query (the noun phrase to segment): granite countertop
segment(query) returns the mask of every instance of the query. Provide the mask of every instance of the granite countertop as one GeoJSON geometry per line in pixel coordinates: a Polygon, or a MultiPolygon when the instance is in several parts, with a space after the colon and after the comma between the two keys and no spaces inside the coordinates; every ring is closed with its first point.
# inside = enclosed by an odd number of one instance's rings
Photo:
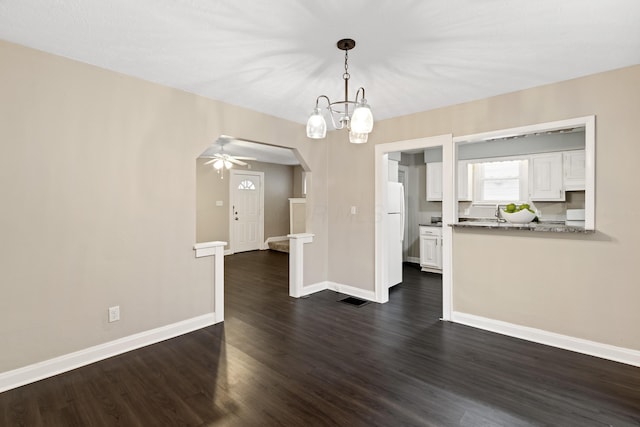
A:
{"type": "Polygon", "coordinates": [[[513,224],[506,222],[500,222],[484,220],[471,220],[465,221],[463,220],[457,223],[451,224],[452,227],[457,228],[465,228],[503,230],[521,230],[537,232],[571,233],[594,233],[595,231],[591,230],[587,230],[583,227],[566,225],[560,222],[533,222],[526,224],[513,224]]]}

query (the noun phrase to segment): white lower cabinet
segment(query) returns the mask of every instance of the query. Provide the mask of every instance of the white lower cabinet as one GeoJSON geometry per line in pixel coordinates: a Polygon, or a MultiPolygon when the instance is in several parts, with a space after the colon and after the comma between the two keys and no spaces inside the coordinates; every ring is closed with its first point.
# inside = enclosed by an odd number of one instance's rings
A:
{"type": "Polygon", "coordinates": [[[422,271],[428,271],[442,273],[442,230],[440,227],[420,226],[420,264],[422,271]]]}

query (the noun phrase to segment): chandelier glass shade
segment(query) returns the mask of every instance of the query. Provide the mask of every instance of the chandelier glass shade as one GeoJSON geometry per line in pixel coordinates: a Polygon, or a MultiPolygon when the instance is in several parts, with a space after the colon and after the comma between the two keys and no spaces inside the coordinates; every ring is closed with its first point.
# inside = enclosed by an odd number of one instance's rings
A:
{"type": "Polygon", "coordinates": [[[345,67],[343,75],[345,95],[345,100],[332,102],[326,95],[321,95],[317,97],[315,107],[308,120],[306,129],[307,133],[307,137],[314,139],[322,139],[326,137],[327,125],[325,118],[322,111],[319,106],[320,100],[325,99],[328,105],[327,108],[332,124],[335,129],[347,129],[349,132],[349,139],[351,143],[366,143],[368,138],[368,134],[372,131],[374,122],[372,112],[365,98],[365,89],[361,86],[356,93],[355,100],[348,100],[348,84],[350,76],[348,69],[348,51],[355,47],[355,42],[351,39],[343,39],[337,42],[337,48],[345,51],[345,67]]]}
{"type": "Polygon", "coordinates": [[[319,107],[316,107],[313,112],[310,116],[307,123],[307,137],[314,139],[321,139],[326,137],[327,125],[325,120],[319,107]]]}

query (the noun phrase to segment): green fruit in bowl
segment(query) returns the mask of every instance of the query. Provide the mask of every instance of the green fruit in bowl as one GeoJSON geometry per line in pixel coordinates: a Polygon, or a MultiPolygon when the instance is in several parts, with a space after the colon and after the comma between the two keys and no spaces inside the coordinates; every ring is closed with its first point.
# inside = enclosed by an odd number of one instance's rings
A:
{"type": "Polygon", "coordinates": [[[530,205],[525,203],[519,206],[519,210],[525,209],[529,209],[530,207],[530,205]]]}
{"type": "Polygon", "coordinates": [[[516,205],[513,203],[509,203],[505,208],[505,212],[510,213],[516,212],[516,205]]]}

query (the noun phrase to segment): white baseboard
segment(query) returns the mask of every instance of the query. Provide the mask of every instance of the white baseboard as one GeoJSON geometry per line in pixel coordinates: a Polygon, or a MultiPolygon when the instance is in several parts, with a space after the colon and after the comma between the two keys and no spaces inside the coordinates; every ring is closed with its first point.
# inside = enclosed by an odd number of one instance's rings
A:
{"type": "Polygon", "coordinates": [[[342,284],[334,282],[328,282],[328,289],[344,294],[358,298],[376,302],[375,291],[369,291],[347,285],[342,284]]]}
{"type": "Polygon", "coordinates": [[[302,290],[302,296],[308,295],[325,290],[330,290],[358,298],[376,302],[374,291],[369,291],[338,283],[329,281],[323,281],[310,285],[304,286],[302,290]]]}
{"type": "Polygon", "coordinates": [[[232,255],[235,253],[231,250],[229,249],[224,251],[224,256],[232,255]]]}
{"type": "Polygon", "coordinates": [[[318,292],[329,289],[328,286],[328,282],[324,281],[323,282],[319,282],[311,285],[303,286],[301,292],[301,296],[305,296],[318,292]]]}
{"type": "Polygon", "coordinates": [[[407,257],[407,262],[415,264],[420,264],[420,258],[418,257],[407,257]]]}
{"type": "Polygon", "coordinates": [[[215,312],[135,334],[102,344],[13,370],[0,373],[0,392],[6,391],[15,388],[50,377],[102,360],[133,350],[172,338],[215,324],[215,312]]]}
{"type": "Polygon", "coordinates": [[[425,272],[429,272],[439,274],[443,274],[443,270],[441,269],[432,268],[428,267],[421,267],[421,271],[425,272]]]}
{"type": "Polygon", "coordinates": [[[464,313],[456,312],[452,312],[452,321],[458,323],[534,342],[568,350],[618,362],[640,367],[640,351],[587,340],[583,339],[559,334],[547,331],[464,313]]]}
{"type": "Polygon", "coordinates": [[[266,239],[261,249],[264,250],[265,250],[269,249],[269,245],[268,247],[269,242],[272,242],[289,240],[290,239],[286,236],[273,236],[275,237],[270,237],[266,239]]]}

